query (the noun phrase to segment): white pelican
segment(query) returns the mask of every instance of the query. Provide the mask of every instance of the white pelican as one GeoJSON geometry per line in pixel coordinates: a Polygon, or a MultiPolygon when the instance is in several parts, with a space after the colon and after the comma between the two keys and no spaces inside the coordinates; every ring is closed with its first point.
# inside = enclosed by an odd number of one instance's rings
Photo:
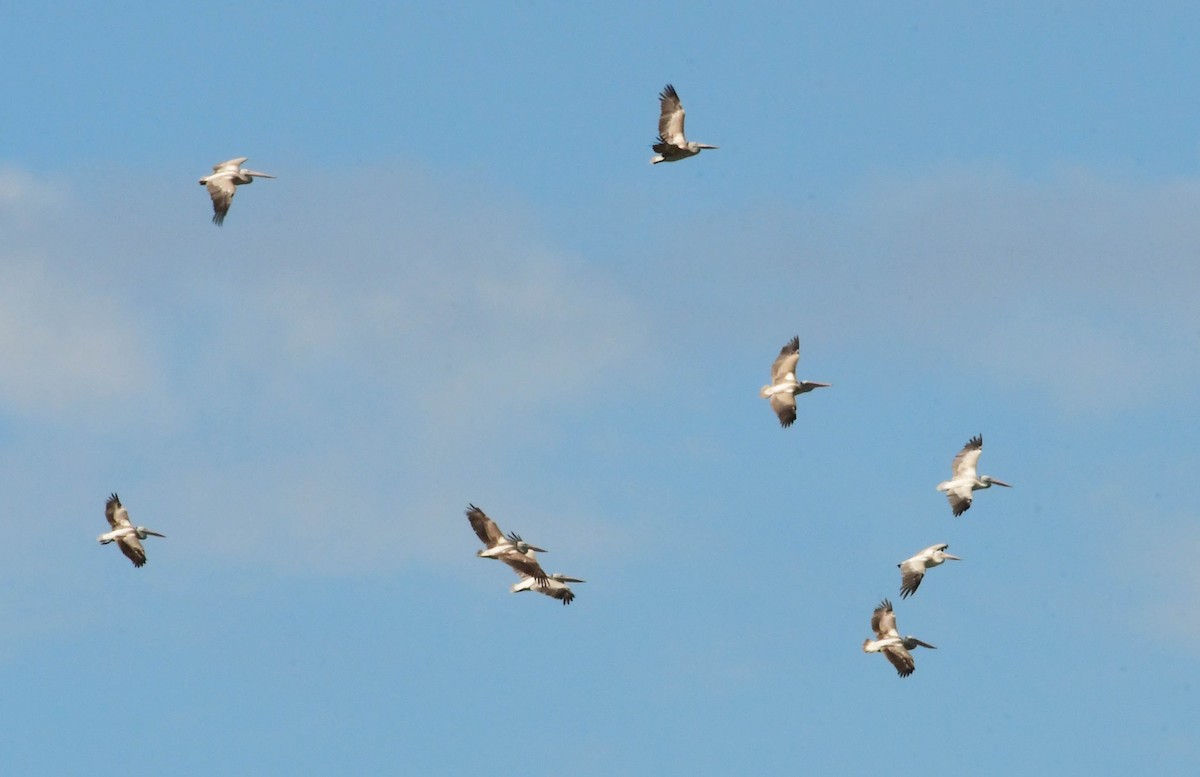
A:
{"type": "Polygon", "coordinates": [[[241,168],[247,157],[240,157],[217,164],[213,168],[213,174],[199,179],[199,183],[206,186],[213,203],[214,215],[211,221],[218,226],[222,225],[234,197],[237,185],[252,184],[254,176],[275,179],[275,176],[260,172],[241,168]]]}
{"type": "Polygon", "coordinates": [[[127,511],[122,505],[117,494],[113,493],[107,501],[105,515],[113,530],[98,536],[99,544],[107,544],[116,541],[124,555],[129,558],[135,567],[142,567],[146,562],[146,553],[139,540],[144,539],[148,536],[164,537],[165,535],[148,529],[143,526],[132,526],[127,511]]]}
{"type": "Polygon", "coordinates": [[[472,527],[480,539],[488,547],[477,552],[478,557],[499,559],[512,568],[521,576],[527,576],[545,585],[548,577],[537,561],[534,552],[549,552],[525,542],[513,532],[506,536],[502,533],[497,524],[480,509],[469,503],[466,513],[472,527]]]}
{"type": "Polygon", "coordinates": [[[901,637],[897,631],[895,618],[890,601],[885,599],[874,609],[871,623],[871,627],[876,636],[876,640],[864,639],[863,648],[864,652],[883,652],[902,678],[912,674],[915,668],[915,663],[909,651],[918,646],[934,649],[936,647],[911,636],[901,637]]]}
{"type": "Polygon", "coordinates": [[[685,112],[678,95],[671,84],[667,84],[660,94],[660,110],[658,142],[651,146],[657,155],[650,160],[652,164],[678,161],[698,154],[701,149],[717,149],[717,146],[691,142],[687,141],[684,132],[685,112]]]}
{"type": "Polygon", "coordinates": [[[535,590],[543,594],[562,601],[564,605],[570,604],[575,596],[566,583],[582,583],[587,581],[576,578],[569,577],[560,573],[551,574],[544,582],[539,582],[533,577],[519,573],[517,574],[522,578],[520,582],[513,585],[511,589],[513,593],[530,590],[535,590]]]}
{"type": "Polygon", "coordinates": [[[986,489],[994,485],[1012,487],[1008,483],[986,475],[979,476],[976,471],[977,463],[980,457],[983,443],[981,435],[977,435],[968,441],[954,459],[952,465],[952,478],[937,485],[937,491],[945,491],[954,516],[959,516],[971,507],[974,490],[986,489]]]}
{"type": "Polygon", "coordinates": [[[945,552],[949,545],[943,543],[926,548],[908,559],[897,565],[900,569],[902,578],[901,597],[906,598],[917,590],[927,570],[941,564],[946,560],[961,560],[961,558],[945,552]]]}
{"type": "Polygon", "coordinates": [[[786,344],[773,364],[771,372],[772,383],[760,389],[760,397],[769,398],[772,408],[778,417],[783,428],[789,427],[796,420],[796,411],[795,396],[820,387],[829,387],[830,384],[796,380],[795,370],[799,357],[799,340],[797,335],[786,344]]]}

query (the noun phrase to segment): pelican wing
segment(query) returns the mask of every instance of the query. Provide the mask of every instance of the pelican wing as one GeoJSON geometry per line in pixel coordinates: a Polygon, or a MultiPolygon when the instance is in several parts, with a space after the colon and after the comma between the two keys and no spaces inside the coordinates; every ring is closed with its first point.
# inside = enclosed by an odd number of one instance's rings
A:
{"type": "Polygon", "coordinates": [[[248,161],[248,157],[241,157],[225,161],[213,166],[213,172],[232,171],[236,171],[243,164],[248,161]]]}
{"type": "Polygon", "coordinates": [[[497,524],[480,509],[469,503],[466,513],[472,527],[479,538],[487,547],[491,548],[507,541],[497,524]]]}
{"type": "Polygon", "coordinates": [[[906,598],[910,595],[916,592],[925,574],[926,568],[923,558],[915,557],[902,563],[900,566],[902,578],[901,597],[906,598]]]}
{"type": "Polygon", "coordinates": [[[778,384],[789,379],[796,380],[794,375],[799,356],[799,340],[797,335],[791,339],[781,350],[779,355],[772,365],[771,375],[773,384],[778,384]]]}
{"type": "Polygon", "coordinates": [[[771,407],[778,417],[782,427],[786,428],[791,426],[797,417],[795,396],[789,392],[782,394],[773,394],[770,398],[771,407]]]}
{"type": "Polygon", "coordinates": [[[136,534],[129,534],[119,538],[117,541],[122,553],[132,562],[134,566],[140,568],[146,563],[146,554],[136,534]]]}
{"type": "Polygon", "coordinates": [[[212,200],[214,213],[212,220],[216,225],[222,225],[231,205],[236,189],[231,177],[227,175],[215,175],[208,178],[206,188],[212,200]]]}
{"type": "Polygon", "coordinates": [[[891,637],[898,638],[894,613],[890,601],[885,599],[874,609],[870,626],[878,639],[883,639],[891,637]]]}
{"type": "Polygon", "coordinates": [[[105,512],[106,518],[112,529],[123,527],[131,526],[127,511],[122,505],[117,494],[112,493],[106,503],[106,508],[105,512]]]}
{"type": "Polygon", "coordinates": [[[685,112],[675,88],[669,83],[660,94],[659,138],[662,143],[682,147],[687,143],[684,132],[685,112]]]}
{"type": "Polygon", "coordinates": [[[956,517],[960,516],[971,507],[973,496],[973,492],[970,486],[970,482],[965,482],[959,487],[947,489],[946,494],[954,516],[956,517]]]}
{"type": "Polygon", "coordinates": [[[983,443],[981,435],[977,435],[968,441],[955,457],[952,463],[952,471],[953,479],[966,478],[973,480],[976,476],[977,463],[980,457],[983,443]]]}
{"type": "Polygon", "coordinates": [[[550,588],[548,587],[539,587],[537,590],[549,596],[562,601],[564,605],[568,605],[574,600],[575,596],[572,590],[568,587],[564,585],[563,586],[550,588]]]}
{"type": "Polygon", "coordinates": [[[882,650],[888,660],[892,663],[900,677],[906,677],[912,674],[915,669],[915,663],[911,654],[901,645],[890,645],[882,650]]]}
{"type": "Polygon", "coordinates": [[[520,578],[532,577],[541,586],[547,585],[548,577],[532,553],[524,554],[519,552],[514,549],[498,558],[513,569],[520,578]]]}

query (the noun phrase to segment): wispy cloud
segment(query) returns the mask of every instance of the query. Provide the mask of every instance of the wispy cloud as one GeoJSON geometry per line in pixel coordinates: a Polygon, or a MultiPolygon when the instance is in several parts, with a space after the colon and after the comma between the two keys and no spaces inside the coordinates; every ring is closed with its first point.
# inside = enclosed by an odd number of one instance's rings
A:
{"type": "Polygon", "coordinates": [[[1117,180],[1078,170],[1060,170],[1040,180],[1019,179],[994,166],[956,168],[916,179],[870,181],[844,199],[806,204],[759,204],[752,212],[682,217],[661,246],[672,281],[694,297],[694,307],[675,321],[704,330],[787,333],[802,325],[809,336],[848,346],[858,353],[892,352],[920,371],[943,369],[978,375],[1005,389],[1038,392],[1066,413],[1088,415],[1185,397],[1189,379],[1196,377],[1196,360],[1185,356],[1200,348],[1200,315],[1194,303],[1200,268],[1193,259],[1200,228],[1193,214],[1200,205],[1200,182],[1188,179],[1152,182],[1117,180]]]}
{"type": "Polygon", "coordinates": [[[149,182],[150,211],[135,222],[115,219],[107,205],[67,207],[28,240],[41,246],[36,259],[0,272],[0,359],[0,400],[9,412],[47,420],[70,410],[109,418],[114,403],[128,411],[112,428],[171,407],[170,423],[138,423],[121,437],[123,449],[164,451],[139,477],[171,511],[164,531],[174,537],[217,520],[235,526],[236,543],[221,535],[191,536],[188,550],[328,570],[376,569],[406,562],[473,544],[460,513],[467,500],[507,490],[505,476],[523,440],[568,435],[570,430],[548,426],[546,409],[569,409],[622,386],[642,357],[645,329],[638,306],[596,265],[555,245],[518,204],[435,181],[395,166],[379,171],[308,173],[337,197],[312,199],[304,174],[278,170],[278,182],[242,191],[223,229],[210,226],[203,190],[176,193],[176,182],[149,182]],[[76,257],[87,244],[87,263],[76,257]]]}
{"type": "Polygon", "coordinates": [[[145,414],[164,402],[152,347],[139,321],[122,308],[120,302],[99,290],[86,288],[54,267],[46,260],[11,259],[0,268],[0,404],[10,414],[39,420],[72,418],[102,425],[101,417],[113,414],[125,419],[135,412],[145,414]]]}

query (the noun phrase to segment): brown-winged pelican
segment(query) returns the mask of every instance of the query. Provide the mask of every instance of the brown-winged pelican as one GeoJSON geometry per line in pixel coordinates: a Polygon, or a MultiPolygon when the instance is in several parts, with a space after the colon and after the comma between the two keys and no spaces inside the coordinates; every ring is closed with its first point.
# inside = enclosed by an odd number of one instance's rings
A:
{"type": "Polygon", "coordinates": [[[564,605],[570,604],[575,596],[566,583],[582,583],[586,581],[557,573],[549,576],[543,583],[530,576],[518,573],[522,581],[513,585],[511,591],[515,593],[523,591],[532,590],[562,601],[564,605]]]}
{"type": "Polygon", "coordinates": [[[658,142],[651,146],[657,155],[650,160],[652,164],[678,161],[698,154],[701,149],[716,149],[716,146],[687,141],[684,132],[685,112],[675,88],[668,83],[660,94],[660,110],[658,142]]]}
{"type": "Polygon", "coordinates": [[[795,371],[799,356],[799,339],[797,335],[783,347],[773,364],[771,372],[772,383],[760,389],[760,397],[769,398],[772,408],[778,417],[782,427],[789,427],[796,420],[796,409],[795,396],[820,387],[829,387],[830,384],[796,380],[795,371]]]}
{"type": "Polygon", "coordinates": [[[253,177],[276,178],[272,175],[240,167],[248,157],[240,157],[217,164],[213,168],[213,174],[199,179],[199,183],[206,186],[213,203],[214,214],[211,221],[218,226],[222,225],[236,191],[235,186],[253,183],[253,177]]]}
{"type": "Polygon", "coordinates": [[[961,558],[945,552],[949,545],[943,543],[926,548],[913,556],[897,565],[900,569],[902,578],[901,597],[906,598],[917,590],[922,580],[926,570],[941,564],[946,560],[961,560],[961,558]]]}
{"type": "Polygon", "coordinates": [[[545,585],[548,577],[535,558],[534,552],[549,552],[524,542],[520,536],[514,533],[505,536],[494,521],[475,505],[469,503],[466,513],[470,523],[479,538],[488,547],[477,552],[478,557],[499,559],[512,568],[521,576],[527,576],[545,585]]]}
{"type": "Polygon", "coordinates": [[[132,526],[126,508],[122,505],[117,494],[113,493],[107,500],[105,514],[112,530],[98,536],[99,544],[107,544],[116,541],[124,555],[129,558],[135,567],[142,567],[147,559],[145,551],[139,540],[144,539],[148,536],[164,537],[165,535],[148,529],[143,526],[132,526]]]}
{"type": "Polygon", "coordinates": [[[883,652],[902,678],[912,674],[915,668],[915,663],[909,651],[918,646],[934,649],[936,647],[911,636],[901,637],[896,628],[896,621],[890,600],[885,599],[874,609],[871,621],[871,627],[876,636],[876,640],[865,639],[863,645],[863,652],[883,652]]]}
{"type": "Polygon", "coordinates": [[[959,516],[971,507],[974,490],[986,489],[994,485],[1012,487],[1008,483],[986,475],[978,476],[976,470],[977,464],[980,457],[983,443],[981,435],[976,435],[967,442],[952,462],[952,478],[937,485],[937,491],[945,491],[954,516],[959,516]]]}

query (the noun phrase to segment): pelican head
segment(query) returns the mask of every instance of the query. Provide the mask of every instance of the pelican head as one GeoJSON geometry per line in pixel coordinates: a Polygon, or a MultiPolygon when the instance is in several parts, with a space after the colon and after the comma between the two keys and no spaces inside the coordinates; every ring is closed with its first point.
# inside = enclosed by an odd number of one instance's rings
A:
{"type": "Polygon", "coordinates": [[[515,533],[509,533],[508,538],[519,552],[526,554],[531,551],[540,552],[544,553],[549,551],[530,544],[524,541],[521,536],[515,533]]]}
{"type": "Polygon", "coordinates": [[[943,551],[935,551],[935,558],[939,558],[939,560],[962,560],[961,558],[943,551]]]}
{"type": "Polygon", "coordinates": [[[1012,488],[1011,484],[992,477],[991,476],[983,475],[979,479],[982,484],[981,488],[988,488],[994,485],[1012,488]]]}
{"type": "Polygon", "coordinates": [[[142,526],[138,526],[136,529],[136,533],[139,539],[144,539],[148,536],[165,537],[165,535],[142,526]]]}
{"type": "Polygon", "coordinates": [[[689,142],[688,146],[692,151],[697,152],[702,149],[718,149],[718,146],[699,143],[693,142],[689,142]]]}
{"type": "Polygon", "coordinates": [[[926,643],[910,635],[903,638],[902,641],[904,647],[908,650],[912,650],[919,646],[931,649],[936,649],[936,647],[928,643],[926,643]]]}

